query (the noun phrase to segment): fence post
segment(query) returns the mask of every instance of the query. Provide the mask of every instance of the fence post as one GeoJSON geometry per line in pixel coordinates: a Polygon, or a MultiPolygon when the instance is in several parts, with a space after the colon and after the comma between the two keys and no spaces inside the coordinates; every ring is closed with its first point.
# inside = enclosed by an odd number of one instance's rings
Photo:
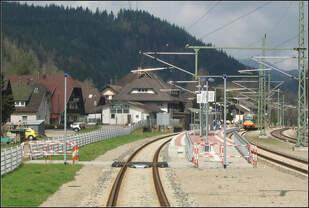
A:
{"type": "Polygon", "coordinates": [[[14,170],[13,169],[13,147],[10,148],[10,154],[11,152],[10,157],[11,155],[10,160],[10,171],[14,170]]]}
{"type": "Polygon", "coordinates": [[[6,165],[7,167],[6,162],[7,157],[6,150],[6,149],[4,149],[4,173],[6,173],[6,165]]]}

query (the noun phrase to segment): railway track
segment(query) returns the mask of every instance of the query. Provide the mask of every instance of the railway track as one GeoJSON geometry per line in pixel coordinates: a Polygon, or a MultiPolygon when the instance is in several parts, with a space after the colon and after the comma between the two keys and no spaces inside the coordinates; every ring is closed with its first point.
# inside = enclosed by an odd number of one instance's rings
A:
{"type": "MultiPolygon", "coordinates": [[[[258,151],[258,156],[274,163],[288,168],[306,175],[308,176],[308,161],[300,158],[295,157],[291,155],[273,150],[270,149],[264,146],[255,144],[256,143],[251,142],[252,144],[256,146],[261,150],[264,150],[262,151],[258,151]]],[[[241,133],[242,137],[247,131],[245,131],[241,133]]]]}
{"type": "MultiPolygon", "coordinates": [[[[124,180],[128,167],[132,162],[136,155],[144,149],[152,144],[157,142],[161,140],[172,136],[177,134],[172,134],[174,135],[164,136],[159,138],[151,141],[143,145],[134,152],[129,158],[122,166],[115,180],[111,190],[109,196],[106,206],[109,207],[113,207],[117,206],[117,202],[119,197],[120,189],[121,191],[121,186],[124,180]]],[[[159,173],[158,166],[158,162],[159,154],[161,150],[171,139],[169,139],[162,144],[157,149],[152,160],[152,174],[155,191],[158,200],[160,204],[160,206],[166,207],[170,207],[170,205],[163,188],[159,173]]]]}
{"type": "Polygon", "coordinates": [[[278,129],[271,132],[271,135],[274,137],[283,141],[286,141],[291,143],[296,144],[297,140],[296,138],[293,138],[285,135],[282,133],[290,128],[281,128],[283,129],[278,129]]]}

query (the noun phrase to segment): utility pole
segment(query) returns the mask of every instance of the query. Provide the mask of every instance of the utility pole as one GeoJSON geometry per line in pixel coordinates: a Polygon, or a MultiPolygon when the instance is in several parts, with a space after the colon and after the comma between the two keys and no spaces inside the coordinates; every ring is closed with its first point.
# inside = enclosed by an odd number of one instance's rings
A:
{"type": "Polygon", "coordinates": [[[306,46],[305,43],[305,23],[304,12],[305,14],[304,5],[304,1],[299,1],[299,37],[298,44],[299,44],[298,51],[298,118],[297,139],[296,146],[307,146],[307,132],[306,132],[308,128],[307,117],[307,113],[306,111],[307,107],[306,88],[307,88],[306,84],[305,55],[306,46]]]}
{"type": "MultiPolygon", "coordinates": [[[[198,76],[198,55],[199,49],[194,49],[195,53],[195,76],[194,74],[195,80],[198,80],[199,92],[200,94],[201,92],[201,81],[199,77],[198,76]]],[[[200,137],[202,137],[202,126],[203,128],[202,123],[203,119],[202,118],[202,106],[200,102],[199,104],[199,110],[200,108],[199,116],[200,120],[199,118],[200,122],[199,121],[200,129],[200,137]]]]}
{"type": "MultiPolygon", "coordinates": [[[[263,70],[259,71],[259,99],[258,112],[258,116],[260,136],[265,136],[266,134],[265,129],[266,131],[266,94],[265,89],[266,91],[266,85],[265,72],[266,71],[263,70]]],[[[265,54],[265,50],[266,34],[265,34],[262,39],[262,55],[264,58],[265,54]]],[[[260,64],[260,68],[263,69],[265,68],[264,65],[260,64]]],[[[262,63],[264,60],[265,59],[262,59],[262,63]]]]}
{"type": "Polygon", "coordinates": [[[226,159],[226,81],[227,75],[225,74],[223,74],[224,84],[224,168],[228,167],[227,166],[226,159]]]}
{"type": "Polygon", "coordinates": [[[267,96],[267,111],[268,117],[267,115],[268,121],[268,127],[270,127],[271,119],[271,101],[270,94],[271,94],[270,90],[271,92],[270,81],[271,83],[270,79],[271,75],[272,74],[268,73],[268,81],[267,96]]]}
{"type": "Polygon", "coordinates": [[[66,126],[67,122],[67,80],[68,74],[66,73],[64,73],[65,80],[64,87],[65,85],[64,94],[64,163],[66,166],[67,162],[66,154],[67,152],[67,130],[66,126]]]}
{"type": "Polygon", "coordinates": [[[278,89],[278,100],[277,98],[278,104],[278,113],[277,118],[278,116],[277,121],[277,126],[278,126],[282,125],[280,123],[280,107],[279,106],[280,102],[279,95],[280,89],[278,89]]]}
{"type": "MultiPolygon", "coordinates": [[[[265,104],[265,73],[259,73],[260,77],[259,82],[260,80],[259,87],[261,89],[260,93],[262,94],[260,98],[259,100],[258,98],[258,106],[261,106],[257,109],[260,109],[259,114],[260,119],[258,118],[259,127],[260,126],[264,126],[264,130],[263,128],[260,128],[260,135],[266,135],[265,130],[266,123],[265,118],[266,107],[265,104]]],[[[266,36],[265,34],[263,43],[264,42],[262,47],[236,47],[216,46],[191,46],[188,44],[186,44],[185,48],[190,48],[195,50],[206,49],[227,49],[246,50],[262,50],[262,54],[265,53],[266,50],[295,50],[295,48],[266,48],[265,46],[265,42],[266,36]]]]}
{"type": "Polygon", "coordinates": [[[282,127],[286,126],[285,125],[284,118],[284,95],[282,95],[282,127]]]}

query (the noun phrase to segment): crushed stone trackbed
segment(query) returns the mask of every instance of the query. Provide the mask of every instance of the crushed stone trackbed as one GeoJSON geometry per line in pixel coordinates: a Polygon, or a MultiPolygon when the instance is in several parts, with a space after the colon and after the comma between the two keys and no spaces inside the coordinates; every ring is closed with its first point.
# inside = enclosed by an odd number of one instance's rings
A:
{"type": "MultiPolygon", "coordinates": [[[[186,164],[175,168],[165,168],[159,169],[163,186],[170,201],[171,206],[178,207],[233,206],[238,206],[251,207],[255,206],[276,207],[280,206],[285,207],[304,207],[308,206],[308,177],[302,177],[298,175],[282,169],[271,167],[266,163],[260,161],[257,168],[205,168],[201,169],[188,166],[188,162],[182,157],[171,160],[168,155],[168,145],[162,151],[160,158],[161,161],[178,164],[182,163],[186,164]]],[[[93,161],[104,165],[95,165],[95,163],[86,165],[76,173],[75,180],[62,185],[57,192],[50,196],[40,207],[52,207],[56,206],[69,207],[82,207],[105,206],[113,182],[118,172],[119,168],[112,168],[109,164],[116,160],[119,161],[124,160],[139,146],[153,139],[154,137],[119,146],[117,149],[110,150],[93,161]]]]}

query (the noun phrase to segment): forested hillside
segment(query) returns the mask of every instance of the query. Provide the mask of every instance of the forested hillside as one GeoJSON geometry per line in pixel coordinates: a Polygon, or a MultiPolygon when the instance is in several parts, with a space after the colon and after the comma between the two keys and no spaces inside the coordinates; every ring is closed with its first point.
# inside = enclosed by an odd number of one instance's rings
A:
{"type": "MultiPolygon", "coordinates": [[[[103,11],[92,12],[88,9],[78,8],[68,8],[53,5],[45,7],[33,6],[11,2],[2,2],[3,20],[3,31],[4,55],[3,60],[5,73],[17,73],[21,74],[36,73],[58,73],[62,71],[70,73],[73,78],[81,81],[92,80],[96,87],[100,89],[111,80],[119,80],[129,72],[139,66],[146,67],[155,67],[163,65],[147,57],[140,55],[138,51],[186,51],[193,52],[193,50],[185,49],[185,44],[196,45],[207,45],[198,40],[183,29],[160,19],[144,11],[121,10],[117,15],[103,11]]],[[[236,74],[238,70],[246,68],[233,58],[218,50],[201,50],[199,57],[199,67],[204,73],[215,74],[236,74]]],[[[190,71],[194,73],[194,56],[182,55],[160,56],[164,60],[190,71]]],[[[181,80],[192,78],[182,72],[173,71],[159,72],[164,79],[181,80]]]]}

